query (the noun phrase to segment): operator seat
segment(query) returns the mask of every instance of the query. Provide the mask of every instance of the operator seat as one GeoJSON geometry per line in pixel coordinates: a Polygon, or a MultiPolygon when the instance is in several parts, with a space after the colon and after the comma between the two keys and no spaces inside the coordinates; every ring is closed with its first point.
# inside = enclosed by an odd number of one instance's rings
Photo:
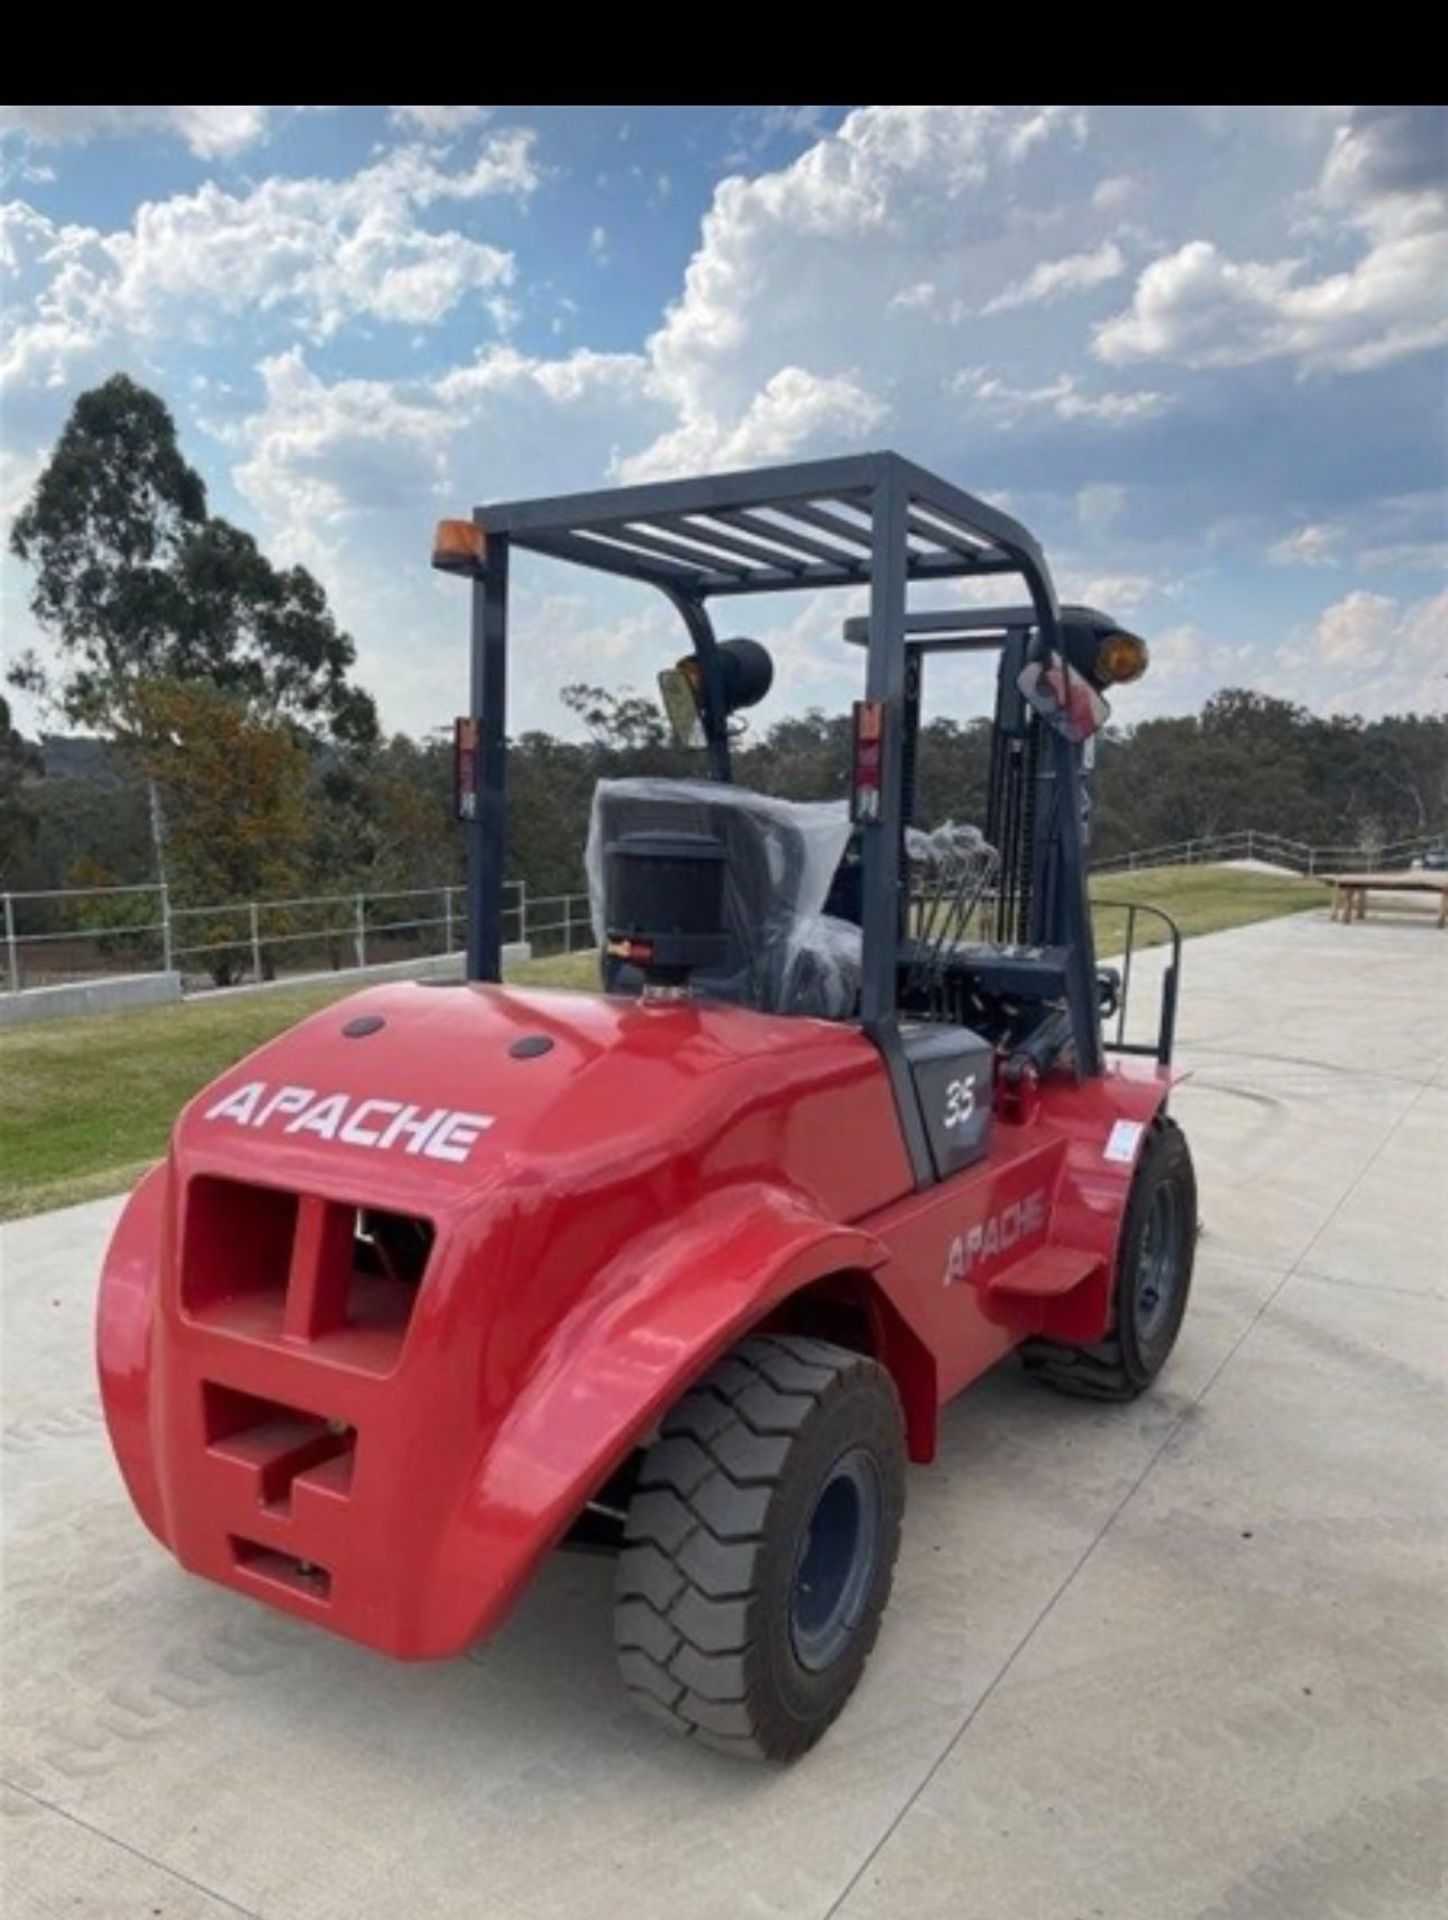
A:
{"type": "MultiPolygon", "coordinates": [[[[844,803],[794,803],[721,783],[641,777],[598,781],[594,794],[586,858],[593,926],[602,950],[607,920],[604,886],[604,847],[624,834],[647,831],[709,834],[725,847],[724,917],[728,956],[720,970],[695,975],[695,985],[704,996],[747,1005],[761,1011],[847,1019],[857,1011],[860,988],[860,929],[823,911],[851,831],[844,803]]],[[[603,954],[604,989],[616,992],[637,991],[642,979],[636,969],[603,954]]]]}

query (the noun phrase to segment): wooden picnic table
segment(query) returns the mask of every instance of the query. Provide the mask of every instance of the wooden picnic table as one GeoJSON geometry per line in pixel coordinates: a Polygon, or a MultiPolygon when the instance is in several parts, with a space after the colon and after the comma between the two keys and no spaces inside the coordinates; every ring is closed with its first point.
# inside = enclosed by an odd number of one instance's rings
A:
{"type": "Polygon", "coordinates": [[[1334,888],[1330,918],[1348,923],[1365,919],[1367,894],[1371,891],[1436,894],[1438,898],[1437,928],[1448,926],[1448,872],[1419,869],[1372,873],[1352,873],[1323,876],[1334,888]]]}

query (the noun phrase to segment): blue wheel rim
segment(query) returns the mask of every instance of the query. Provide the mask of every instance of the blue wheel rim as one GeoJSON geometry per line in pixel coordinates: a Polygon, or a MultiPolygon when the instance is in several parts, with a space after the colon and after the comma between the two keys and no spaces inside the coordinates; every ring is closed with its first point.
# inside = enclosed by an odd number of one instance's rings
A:
{"type": "Polygon", "coordinates": [[[879,1554],[882,1525],[882,1492],[878,1466],[869,1452],[857,1447],[843,1454],[829,1471],[816,1498],[797,1553],[790,1598],[790,1634],[796,1658],[808,1671],[821,1671],[836,1661],[849,1645],[870,1601],[879,1554]]]}
{"type": "Polygon", "coordinates": [[[1145,1226],[1137,1261],[1135,1297],[1137,1328],[1140,1338],[1150,1341],[1166,1322],[1174,1304],[1180,1277],[1180,1256],[1177,1200],[1171,1184],[1163,1182],[1155,1192],[1145,1226]]]}

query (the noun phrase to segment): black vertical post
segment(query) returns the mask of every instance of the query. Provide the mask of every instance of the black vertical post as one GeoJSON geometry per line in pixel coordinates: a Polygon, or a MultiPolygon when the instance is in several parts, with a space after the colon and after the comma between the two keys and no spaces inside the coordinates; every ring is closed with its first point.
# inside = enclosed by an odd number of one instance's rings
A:
{"type": "Polygon", "coordinates": [[[876,820],[863,828],[862,920],[863,924],[862,1020],[868,1030],[893,1021],[897,996],[897,964],[900,933],[900,867],[903,837],[903,817],[906,569],[908,500],[904,481],[893,461],[883,461],[872,496],[872,536],[866,698],[882,703],[884,711],[883,768],[880,811],[876,820]]]}
{"type": "Polygon", "coordinates": [[[1081,808],[1081,746],[1058,735],[1052,744],[1059,771],[1056,797],[1056,886],[1058,890],[1056,912],[1063,931],[1057,935],[1069,946],[1068,980],[1078,1075],[1096,1077],[1103,1068],[1100,1001],[1081,808]]]}
{"type": "Polygon", "coordinates": [[[907,642],[902,727],[902,752],[901,807],[902,829],[907,829],[916,822],[918,742],[922,696],[923,660],[921,646],[907,642]]]}
{"type": "Polygon", "coordinates": [[[888,456],[880,462],[872,494],[871,582],[865,697],[882,704],[883,726],[880,807],[877,818],[862,825],[862,960],[861,1025],[879,1049],[889,1076],[906,1151],[919,1189],[930,1185],[934,1177],[930,1147],[897,1021],[898,973],[902,927],[901,871],[906,781],[906,708],[907,486],[896,462],[888,456]]]}
{"type": "Polygon", "coordinates": [[[467,826],[467,915],[466,978],[471,981],[498,981],[501,977],[505,842],[506,673],[507,652],[508,539],[495,534],[488,539],[484,572],[472,582],[470,714],[478,724],[478,770],[475,814],[467,826]]]}

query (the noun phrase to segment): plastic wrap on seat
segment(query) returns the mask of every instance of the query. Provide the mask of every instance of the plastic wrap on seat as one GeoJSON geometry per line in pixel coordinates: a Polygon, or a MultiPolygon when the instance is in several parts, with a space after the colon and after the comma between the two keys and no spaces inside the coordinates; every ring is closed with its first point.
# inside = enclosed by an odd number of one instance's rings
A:
{"type": "Polygon", "coordinates": [[[791,961],[784,989],[785,1011],[825,1018],[847,1018],[857,1012],[862,976],[862,933],[860,927],[825,913],[803,925],[791,961]]]}
{"type": "MultiPolygon", "coordinates": [[[[724,916],[730,951],[724,968],[695,979],[700,992],[773,1012],[802,1012],[830,1018],[849,1017],[859,1002],[859,930],[824,914],[825,903],[852,830],[844,802],[793,802],[718,783],[640,777],[600,781],[595,791],[585,856],[593,929],[601,947],[606,930],[604,851],[607,842],[627,832],[662,830],[713,834],[723,841],[726,852],[724,916]]],[[[605,984],[622,988],[632,984],[626,969],[605,965],[605,984]]]]}

